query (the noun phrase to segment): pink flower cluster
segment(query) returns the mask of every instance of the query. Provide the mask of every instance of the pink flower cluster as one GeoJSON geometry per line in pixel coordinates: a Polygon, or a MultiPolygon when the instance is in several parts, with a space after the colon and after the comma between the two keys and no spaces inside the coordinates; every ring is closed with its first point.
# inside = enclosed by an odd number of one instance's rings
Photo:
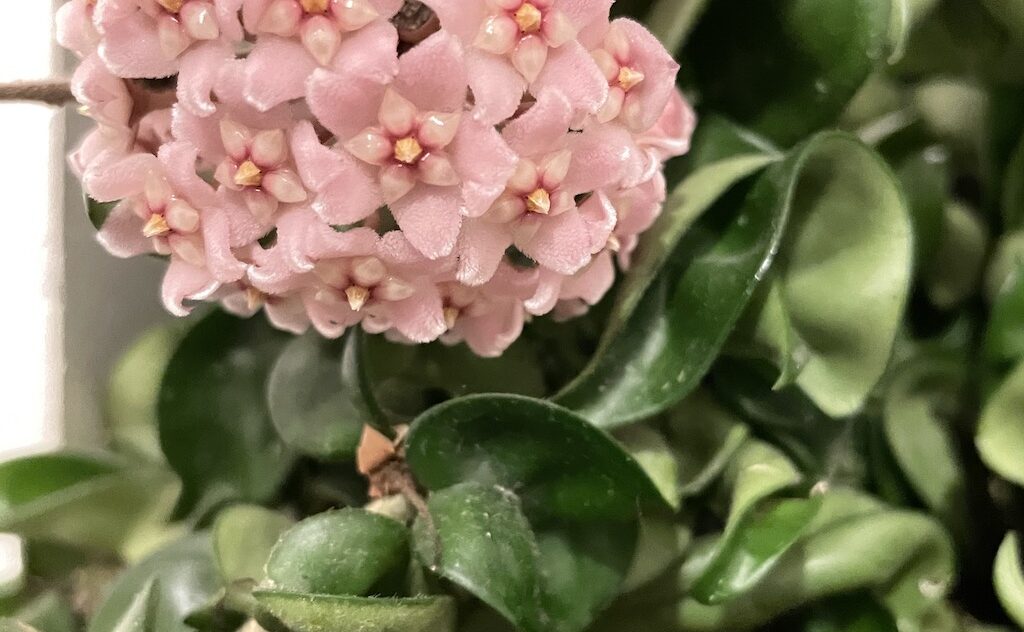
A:
{"type": "Polygon", "coordinates": [[[496,356],[516,339],[530,315],[582,313],[608,292],[616,267],[627,268],[639,236],[656,219],[666,195],[662,162],[687,152],[695,121],[692,111],[674,86],[678,65],[653,36],[635,21],[608,18],[612,0],[192,0],[71,0],[59,10],[58,39],[82,58],[72,83],[77,99],[98,125],[70,158],[89,196],[100,202],[117,202],[98,235],[105,248],[121,257],[157,252],[170,258],[161,294],[168,310],[184,316],[195,301],[212,300],[243,316],[264,309],[275,326],[298,333],[312,327],[333,338],[355,325],[411,342],[464,341],[479,355],[496,356]],[[176,87],[161,91],[154,79],[172,76],[176,87]]]}

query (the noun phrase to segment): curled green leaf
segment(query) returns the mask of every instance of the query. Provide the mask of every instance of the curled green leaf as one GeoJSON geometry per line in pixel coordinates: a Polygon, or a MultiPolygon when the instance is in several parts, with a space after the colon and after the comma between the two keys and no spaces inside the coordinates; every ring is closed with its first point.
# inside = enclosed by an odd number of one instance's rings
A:
{"type": "Polygon", "coordinates": [[[309,594],[272,591],[258,591],[253,594],[264,611],[259,618],[265,627],[273,629],[283,626],[292,632],[336,632],[340,630],[357,630],[361,632],[454,632],[456,621],[455,602],[451,597],[443,596],[400,599],[364,598],[346,596],[309,594]]]}
{"type": "Polygon", "coordinates": [[[994,581],[997,594],[1005,610],[1018,625],[1024,626],[1024,565],[1024,558],[1021,554],[1020,539],[1018,533],[1008,533],[999,549],[995,562],[994,571],[994,581]]]}
{"type": "Polygon", "coordinates": [[[1019,364],[991,397],[982,412],[975,439],[978,450],[986,464],[1001,476],[1019,485],[1024,485],[1024,461],[1021,457],[1024,453],[1024,417],[1021,413],[1024,408],[1024,364],[1019,364]]]}

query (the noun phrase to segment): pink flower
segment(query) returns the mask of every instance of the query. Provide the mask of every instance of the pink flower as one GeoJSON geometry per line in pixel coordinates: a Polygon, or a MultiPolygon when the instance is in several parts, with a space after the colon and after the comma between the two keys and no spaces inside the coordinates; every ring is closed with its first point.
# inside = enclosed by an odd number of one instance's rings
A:
{"type": "Polygon", "coordinates": [[[534,294],[538,276],[538,270],[521,270],[503,262],[490,281],[482,286],[471,288],[456,282],[442,283],[443,311],[447,331],[442,338],[448,345],[464,341],[477,354],[483,357],[498,357],[521,335],[526,316],[523,302],[534,294]]]}
{"type": "Polygon", "coordinates": [[[474,115],[478,120],[493,124],[512,117],[528,87],[536,95],[548,88],[560,89],[569,97],[579,111],[593,113],[605,102],[608,92],[607,83],[582,44],[576,39],[578,35],[607,23],[611,0],[425,0],[439,17],[443,28],[460,38],[467,47],[467,65],[470,71],[470,86],[476,96],[474,115]]]}
{"type": "MultiPolygon", "coordinates": [[[[381,204],[386,203],[411,244],[432,260],[451,254],[457,240],[464,215],[481,214],[501,192],[515,165],[515,157],[495,130],[462,115],[468,87],[462,47],[452,36],[440,31],[400,57],[398,74],[389,86],[377,78],[353,73],[314,72],[310,85],[309,101],[312,111],[335,136],[349,154],[370,167],[378,181],[381,204]]],[[[326,208],[323,215],[354,217],[336,209],[326,208]]],[[[321,197],[321,202],[327,206],[333,198],[321,197]]],[[[354,177],[346,162],[347,177],[354,177]]]]}
{"type": "Polygon", "coordinates": [[[222,64],[234,56],[233,44],[242,40],[243,34],[238,15],[241,0],[96,0],[93,19],[100,36],[99,53],[111,72],[123,78],[159,78],[178,74],[178,94],[182,105],[201,115],[208,115],[216,109],[209,96],[222,64]]]}
{"type": "Polygon", "coordinates": [[[655,124],[637,137],[637,144],[650,154],[652,163],[660,164],[670,159],[684,155],[690,150],[691,140],[697,124],[697,118],[692,108],[680,91],[674,90],[655,124]]]}
{"type": "Polygon", "coordinates": [[[87,57],[95,51],[100,41],[100,37],[93,23],[93,13],[95,0],[70,0],[59,8],[56,14],[56,41],[65,48],[72,51],[81,58],[87,57]]]}

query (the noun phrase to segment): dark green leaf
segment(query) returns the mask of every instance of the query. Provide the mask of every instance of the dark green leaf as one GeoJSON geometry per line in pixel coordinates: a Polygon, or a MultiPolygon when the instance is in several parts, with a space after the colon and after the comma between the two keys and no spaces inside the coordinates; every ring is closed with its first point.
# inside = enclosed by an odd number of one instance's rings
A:
{"type": "Polygon", "coordinates": [[[464,483],[432,494],[428,503],[433,524],[419,519],[415,530],[417,551],[421,561],[439,574],[472,593],[526,632],[544,631],[551,628],[543,608],[537,543],[530,526],[520,509],[519,501],[513,493],[498,487],[490,487],[476,483],[464,483]]]}
{"type": "Polygon", "coordinates": [[[261,580],[264,576],[264,569],[272,549],[282,534],[294,524],[293,520],[278,512],[254,505],[235,505],[220,512],[212,528],[212,538],[218,566],[224,580],[228,583],[246,579],[261,580]]]}
{"type": "Polygon", "coordinates": [[[333,341],[325,339],[315,331],[290,341],[274,365],[269,377],[267,395],[272,423],[285,443],[303,453],[322,458],[353,458],[364,425],[377,422],[362,388],[361,365],[359,358],[360,333],[351,332],[341,340],[333,341]]]}
{"type": "Polygon", "coordinates": [[[931,301],[941,309],[950,309],[977,291],[988,244],[988,231],[975,212],[962,204],[953,202],[945,206],[943,235],[936,253],[925,275],[926,288],[931,301]]]}
{"type": "Polygon", "coordinates": [[[329,595],[364,595],[387,575],[398,568],[404,568],[409,556],[408,533],[404,525],[392,519],[357,509],[346,508],[321,514],[305,519],[284,533],[274,547],[266,564],[266,578],[273,588],[288,591],[329,595]]]}
{"type": "Polygon", "coordinates": [[[1024,363],[1021,363],[1008,377],[990,399],[982,412],[976,435],[976,445],[985,463],[1001,476],[1019,485],[1024,485],[1024,461],[1021,457],[1024,452],[1024,417],[1021,413],[1024,408],[1024,363]]]}
{"type": "Polygon", "coordinates": [[[139,593],[148,585],[152,584],[158,602],[155,607],[154,629],[163,632],[187,632],[191,629],[183,623],[185,616],[212,598],[221,587],[221,579],[217,570],[209,535],[201,533],[188,536],[157,551],[122,574],[113,585],[89,626],[88,632],[115,632],[122,620],[131,609],[139,593]]]}
{"type": "Polygon", "coordinates": [[[994,583],[999,598],[1006,611],[1018,625],[1024,626],[1024,565],[1024,558],[1021,553],[1019,537],[1017,533],[1010,532],[1005,538],[996,557],[994,571],[994,583]]]}
{"type": "Polygon", "coordinates": [[[812,608],[809,619],[802,628],[802,632],[899,632],[892,615],[869,594],[858,594],[829,600],[812,608]]]}
{"type": "Polygon", "coordinates": [[[915,255],[914,259],[916,267],[920,269],[933,261],[943,236],[946,203],[949,195],[951,179],[948,153],[939,146],[932,146],[903,158],[895,172],[905,193],[913,224],[915,255]]]}
{"type": "Polygon", "coordinates": [[[85,204],[88,216],[90,222],[96,230],[101,229],[106,220],[115,207],[117,206],[118,202],[109,202],[105,203],[99,202],[86,195],[85,198],[85,204]]]}
{"type": "Polygon", "coordinates": [[[673,53],[679,49],[703,12],[709,0],[658,0],[650,10],[645,22],[669,51],[673,53]]]}
{"type": "Polygon", "coordinates": [[[455,632],[456,614],[454,601],[446,596],[405,599],[377,599],[267,591],[258,591],[254,595],[270,618],[269,624],[280,622],[293,632],[338,632],[342,631],[375,632],[455,632]]]}
{"type": "Polygon", "coordinates": [[[747,438],[750,431],[737,418],[717,404],[707,392],[697,391],[672,411],[668,426],[671,442],[679,455],[680,481],[682,496],[689,497],[703,493],[713,481],[719,477],[747,438]]]}
{"type": "Polygon", "coordinates": [[[180,508],[186,511],[194,508],[203,496],[236,497],[242,500],[263,501],[274,495],[291,468],[293,459],[273,429],[266,403],[265,386],[272,364],[289,337],[273,329],[261,318],[242,320],[218,311],[207,316],[188,333],[169,363],[163,379],[158,407],[161,446],[168,461],[182,479],[184,487],[180,508]]]}
{"type": "Polygon", "coordinates": [[[514,489],[523,500],[524,509],[529,517],[589,520],[627,521],[635,519],[638,509],[666,507],[658,492],[639,465],[612,439],[570,411],[548,402],[512,395],[476,395],[450,401],[430,410],[415,421],[408,436],[408,461],[418,481],[434,491],[466,481],[472,481],[514,489]]]}
{"type": "Polygon", "coordinates": [[[708,108],[728,115],[774,140],[787,145],[835,121],[868,76],[890,52],[890,0],[718,0],[711,4],[689,40],[686,53],[692,65],[693,80],[701,90],[708,108]]]}
{"type": "Polygon", "coordinates": [[[987,326],[984,345],[985,353],[990,360],[997,363],[1013,363],[1024,357],[1024,258],[1022,258],[1005,277],[995,299],[987,326]]]}

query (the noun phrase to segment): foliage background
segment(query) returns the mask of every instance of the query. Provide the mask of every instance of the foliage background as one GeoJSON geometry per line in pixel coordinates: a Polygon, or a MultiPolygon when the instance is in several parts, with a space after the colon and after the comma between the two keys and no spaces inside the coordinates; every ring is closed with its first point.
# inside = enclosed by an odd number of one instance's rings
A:
{"type": "Polygon", "coordinates": [[[354,332],[339,342],[276,333],[260,320],[240,321],[216,311],[139,339],[111,378],[107,415],[109,444],[103,455],[55,454],[0,464],[0,528],[25,537],[25,576],[3,590],[4,627],[41,630],[233,630],[252,618],[271,631],[639,630],[982,631],[1024,626],[1024,580],[1019,542],[1024,513],[1024,4],[1010,0],[619,0],[615,12],[643,18],[679,56],[682,86],[697,104],[702,122],[691,155],[670,165],[671,200],[617,290],[585,319],[564,323],[538,319],[503,359],[481,361],[463,348],[402,347],[354,332]],[[365,423],[390,436],[412,423],[390,474],[420,490],[373,501],[353,462],[365,423]]]}

